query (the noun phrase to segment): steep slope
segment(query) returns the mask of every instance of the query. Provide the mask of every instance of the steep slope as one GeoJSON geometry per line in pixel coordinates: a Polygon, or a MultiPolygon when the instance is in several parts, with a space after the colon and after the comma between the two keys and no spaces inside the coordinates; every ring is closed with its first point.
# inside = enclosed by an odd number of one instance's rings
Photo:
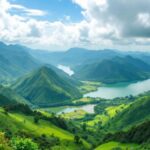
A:
{"type": "Polygon", "coordinates": [[[81,96],[81,95],[77,88],[71,84],[70,83],[66,78],[61,77],[57,74],[51,69],[47,67],[43,67],[38,70],[28,75],[23,78],[19,79],[12,87],[21,95],[27,99],[32,103],[40,105],[49,105],[62,103],[65,101],[74,99],[82,97],[81,96]]]}
{"type": "Polygon", "coordinates": [[[13,90],[7,87],[5,87],[1,85],[0,86],[0,93],[1,97],[0,100],[0,104],[3,105],[3,104],[6,105],[10,104],[11,102],[11,104],[16,103],[21,103],[30,105],[30,103],[25,99],[21,96],[19,95],[13,90]]]}
{"type": "Polygon", "coordinates": [[[17,102],[15,100],[11,100],[6,97],[5,96],[0,94],[0,106],[4,106],[9,104],[13,104],[17,102]]]}
{"type": "Polygon", "coordinates": [[[105,83],[109,83],[126,82],[140,80],[146,79],[150,77],[150,66],[144,62],[138,59],[132,58],[131,56],[127,56],[125,57],[115,57],[111,59],[104,60],[104,61],[92,64],[80,66],[80,67],[76,69],[75,77],[80,78],[78,79],[84,80],[99,81],[105,83]]]}
{"type": "Polygon", "coordinates": [[[123,131],[119,132],[116,133],[111,135],[110,133],[108,136],[107,135],[105,139],[106,141],[110,141],[112,140],[121,142],[130,143],[130,142],[133,143],[137,143],[139,144],[149,142],[150,138],[150,121],[145,121],[145,122],[135,126],[131,128],[127,131],[123,131]]]}
{"type": "Polygon", "coordinates": [[[5,45],[4,43],[0,42],[0,81],[1,81],[12,78],[13,77],[17,77],[22,75],[38,67],[39,65],[39,63],[27,52],[26,48],[18,45],[5,45]]]}
{"type": "Polygon", "coordinates": [[[110,129],[116,130],[121,129],[128,129],[128,127],[138,124],[141,122],[145,121],[146,120],[150,119],[150,93],[149,93],[144,96],[139,96],[139,98],[129,106],[121,112],[116,115],[113,120],[110,121],[110,129]]]}

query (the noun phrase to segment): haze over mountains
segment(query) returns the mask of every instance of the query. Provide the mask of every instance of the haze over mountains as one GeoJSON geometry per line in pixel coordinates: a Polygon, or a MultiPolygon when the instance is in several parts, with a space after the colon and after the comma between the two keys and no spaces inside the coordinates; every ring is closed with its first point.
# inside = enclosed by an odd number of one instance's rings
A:
{"type": "Polygon", "coordinates": [[[23,46],[15,45],[7,45],[1,42],[0,45],[0,78],[1,76],[0,81],[3,81],[7,79],[9,80],[10,78],[13,79],[18,77],[24,74],[33,70],[34,69],[38,68],[40,63],[30,55],[27,51],[23,46]]]}
{"type": "MultiPolygon", "coordinates": [[[[139,81],[150,78],[150,53],[140,52],[124,52],[116,50],[107,50],[95,51],[78,48],[73,48],[65,52],[52,52],[33,50],[29,48],[18,45],[7,45],[3,43],[0,43],[0,119],[0,130],[4,131],[10,136],[26,134],[42,147],[40,150],[52,147],[71,150],[82,149],[89,150],[94,147],[94,149],[100,144],[111,144],[112,140],[120,143],[125,142],[129,143],[128,149],[131,144],[134,148],[140,146],[148,148],[150,139],[149,134],[142,134],[142,132],[149,131],[150,105],[150,93],[147,92],[137,96],[131,96],[116,98],[110,100],[99,97],[94,98],[90,97],[84,97],[83,93],[86,93],[97,90],[99,86],[139,81]],[[58,64],[69,66],[75,73],[71,76],[70,76],[58,68],[58,64]],[[87,113],[81,108],[90,106],[94,106],[94,114],[87,113]],[[63,108],[74,109],[73,106],[76,106],[75,111],[59,114],[59,110],[63,108]]],[[[139,150],[144,150],[140,148],[139,150]]]]}
{"type": "Polygon", "coordinates": [[[67,65],[71,67],[77,66],[80,65],[92,63],[100,61],[107,59],[110,59],[117,56],[121,56],[123,57],[129,55],[135,58],[138,58],[142,60],[147,63],[149,63],[150,55],[150,53],[146,52],[130,51],[122,51],[110,49],[100,50],[91,50],[80,48],[72,48],[68,50],[63,52],[52,52],[41,50],[30,50],[29,53],[34,57],[44,62],[44,63],[48,63],[56,65],[60,64],[67,65]]]}

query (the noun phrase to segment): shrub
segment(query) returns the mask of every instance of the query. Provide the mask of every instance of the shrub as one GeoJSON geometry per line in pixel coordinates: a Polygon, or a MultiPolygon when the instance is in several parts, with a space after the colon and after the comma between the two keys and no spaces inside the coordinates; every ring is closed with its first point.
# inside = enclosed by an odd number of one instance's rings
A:
{"type": "Polygon", "coordinates": [[[8,146],[8,142],[4,135],[5,134],[0,132],[0,150],[10,150],[12,149],[8,146]]]}
{"type": "Polygon", "coordinates": [[[24,138],[13,138],[11,141],[12,148],[15,150],[38,150],[38,145],[31,140],[32,139],[24,138]]]}

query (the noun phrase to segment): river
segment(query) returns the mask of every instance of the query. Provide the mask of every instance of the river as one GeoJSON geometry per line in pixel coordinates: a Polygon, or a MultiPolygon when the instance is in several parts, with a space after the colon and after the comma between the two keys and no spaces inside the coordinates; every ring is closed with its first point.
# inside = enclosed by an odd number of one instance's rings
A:
{"type": "Polygon", "coordinates": [[[56,67],[58,68],[65,72],[66,73],[70,76],[72,76],[74,73],[73,69],[72,71],[71,68],[69,66],[59,65],[56,67]]]}

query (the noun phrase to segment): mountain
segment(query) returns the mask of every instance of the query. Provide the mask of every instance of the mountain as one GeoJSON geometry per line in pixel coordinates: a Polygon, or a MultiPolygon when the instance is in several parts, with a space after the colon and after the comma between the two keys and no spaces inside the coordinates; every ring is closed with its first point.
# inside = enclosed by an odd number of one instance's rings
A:
{"type": "Polygon", "coordinates": [[[16,45],[7,45],[1,42],[0,43],[0,81],[3,81],[7,79],[10,79],[18,77],[38,67],[39,65],[39,63],[27,52],[27,48],[22,46],[16,45]]]}
{"type": "Polygon", "coordinates": [[[44,62],[45,63],[57,65],[60,64],[67,65],[71,67],[77,66],[79,65],[88,63],[89,61],[94,63],[97,58],[99,61],[103,60],[107,58],[112,58],[112,57],[120,55],[119,52],[112,50],[91,50],[80,48],[72,48],[66,51],[60,52],[50,52],[42,50],[30,51],[30,54],[37,59],[44,62]]]}
{"type": "Polygon", "coordinates": [[[0,105],[7,105],[17,103],[29,104],[30,106],[30,103],[22,97],[16,93],[16,92],[11,89],[7,87],[5,87],[1,85],[0,86],[0,105]]]}
{"type": "Polygon", "coordinates": [[[43,66],[45,67],[42,67],[36,71],[20,79],[12,86],[14,90],[18,92],[21,95],[30,101],[31,103],[39,105],[48,105],[57,104],[72,100],[73,99],[80,98],[81,96],[81,95],[77,88],[70,83],[70,80],[66,78],[60,76],[54,71],[50,68],[43,66]]]}
{"type": "Polygon", "coordinates": [[[146,63],[139,59],[134,58],[130,56],[126,56],[124,57],[115,57],[111,59],[107,59],[97,63],[80,66],[81,67],[76,68],[75,75],[73,75],[81,80],[99,81],[105,83],[112,83],[123,82],[127,82],[141,80],[146,79],[150,77],[150,65],[146,64],[146,63]]]}
{"type": "Polygon", "coordinates": [[[100,62],[106,59],[110,59],[116,56],[120,56],[123,57],[129,55],[135,58],[141,59],[142,60],[146,63],[150,64],[150,53],[148,52],[129,51],[123,51],[111,49],[98,50],[90,49],[92,50],[82,48],[74,47],[76,48],[72,48],[66,51],[51,52],[47,50],[30,50],[29,52],[32,56],[41,61],[45,63],[50,64],[56,65],[60,64],[69,66],[73,68],[75,66],[88,64],[89,62],[92,63],[96,63],[96,61],[98,61],[100,62]]]}

